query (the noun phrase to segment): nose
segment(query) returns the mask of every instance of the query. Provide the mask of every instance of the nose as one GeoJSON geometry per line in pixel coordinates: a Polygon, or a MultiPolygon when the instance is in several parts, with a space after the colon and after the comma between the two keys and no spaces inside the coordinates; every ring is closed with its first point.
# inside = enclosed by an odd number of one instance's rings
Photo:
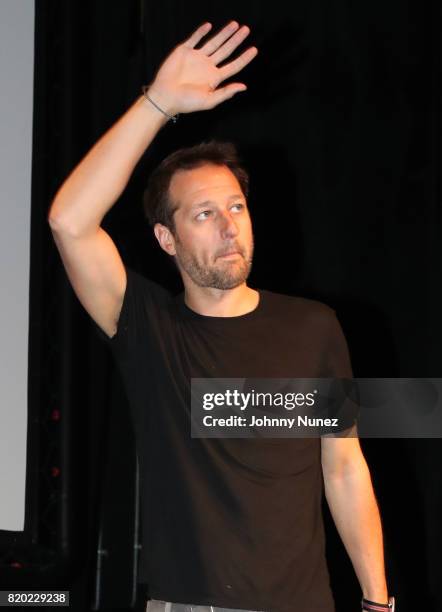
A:
{"type": "Polygon", "coordinates": [[[223,239],[228,238],[236,237],[239,232],[238,226],[233,216],[228,212],[223,212],[221,216],[220,224],[221,228],[221,235],[223,239]]]}

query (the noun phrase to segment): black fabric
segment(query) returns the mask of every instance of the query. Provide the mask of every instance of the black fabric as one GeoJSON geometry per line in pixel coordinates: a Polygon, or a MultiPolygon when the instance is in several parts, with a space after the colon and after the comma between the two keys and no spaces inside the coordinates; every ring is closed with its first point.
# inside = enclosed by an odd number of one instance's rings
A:
{"type": "Polygon", "coordinates": [[[236,608],[289,611],[295,606],[304,612],[329,611],[334,609],[325,557],[324,531],[321,511],[322,481],[319,439],[199,439],[190,436],[190,377],[288,377],[352,376],[347,345],[334,311],[320,302],[260,290],[259,305],[252,312],[236,317],[207,317],[190,310],[181,295],[174,297],[160,286],[127,267],[127,286],[116,334],[110,339],[97,327],[110,346],[125,383],[136,435],[141,477],[143,538],[139,581],[148,583],[151,597],[161,600],[236,608]]]}

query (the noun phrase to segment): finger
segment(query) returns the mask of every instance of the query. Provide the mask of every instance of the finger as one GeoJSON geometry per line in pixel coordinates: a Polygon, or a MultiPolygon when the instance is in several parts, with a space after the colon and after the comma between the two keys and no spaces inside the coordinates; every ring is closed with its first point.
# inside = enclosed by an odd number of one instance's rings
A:
{"type": "Polygon", "coordinates": [[[233,33],[237,31],[239,27],[239,25],[236,21],[232,21],[227,25],[215,36],[206,42],[199,50],[203,52],[206,55],[210,55],[216,51],[227,39],[231,37],[233,33]]]}
{"type": "Polygon", "coordinates": [[[183,42],[184,46],[190,48],[194,48],[200,41],[210,30],[213,26],[208,21],[199,27],[190,37],[183,42]]]}
{"type": "Polygon", "coordinates": [[[210,96],[206,109],[210,109],[214,107],[228,99],[232,98],[234,95],[247,89],[246,85],[242,83],[232,83],[214,91],[210,96]]]}
{"type": "Polygon", "coordinates": [[[258,49],[255,47],[251,47],[243,53],[236,59],[219,69],[220,82],[232,76],[237,73],[241,70],[254,59],[258,53],[258,49]]]}
{"type": "Polygon", "coordinates": [[[217,51],[210,56],[216,66],[220,63],[230,55],[243,41],[249,34],[251,29],[246,26],[243,26],[221,46],[219,47],[217,51]]]}

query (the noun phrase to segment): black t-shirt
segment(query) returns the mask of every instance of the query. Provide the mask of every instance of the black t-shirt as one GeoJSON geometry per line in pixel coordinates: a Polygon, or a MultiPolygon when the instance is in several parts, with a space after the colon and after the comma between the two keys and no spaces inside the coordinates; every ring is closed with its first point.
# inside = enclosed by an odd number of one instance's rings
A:
{"type": "Polygon", "coordinates": [[[287,378],[352,377],[346,342],[334,311],[320,302],[261,290],[258,306],[250,313],[233,317],[211,317],[198,314],[187,307],[182,294],[175,297],[160,286],[127,267],[127,286],[116,334],[110,339],[98,328],[100,336],[108,342],[124,381],[134,426],[140,471],[143,538],[138,581],[148,583],[150,596],[161,600],[235,608],[281,612],[331,612],[334,608],[325,556],[325,545],[321,506],[323,487],[320,453],[320,439],[192,438],[190,431],[190,382],[192,377],[239,378],[287,378]]]}

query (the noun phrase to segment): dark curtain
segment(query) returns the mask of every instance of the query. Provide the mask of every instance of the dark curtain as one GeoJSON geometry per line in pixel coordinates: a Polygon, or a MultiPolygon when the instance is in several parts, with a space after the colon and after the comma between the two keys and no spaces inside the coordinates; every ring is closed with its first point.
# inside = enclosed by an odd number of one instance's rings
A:
{"type": "MultiPolygon", "coordinates": [[[[440,49],[437,10],[427,3],[408,0],[360,4],[341,0],[301,0],[297,2],[176,2],[172,0],[80,3],[67,1],[36,4],[36,74],[33,213],[33,278],[38,280],[42,319],[57,311],[51,339],[66,357],[48,368],[52,383],[72,424],[70,451],[73,507],[82,508],[65,535],[68,550],[78,562],[72,573],[72,589],[82,609],[88,609],[95,575],[95,551],[102,493],[99,484],[110,452],[133,452],[131,436],[125,438],[126,447],[107,437],[110,413],[127,414],[126,400],[109,357],[68,284],[45,219],[54,193],[84,154],[133,102],[170,49],[206,19],[217,29],[233,18],[252,27],[247,43],[259,46],[259,56],[242,72],[249,89],[213,111],[181,116],[177,124],[167,124],[139,163],[126,190],[103,222],[127,264],[175,291],[180,290],[180,282],[155,243],[142,215],[141,196],[149,172],[169,151],[213,137],[235,141],[251,174],[251,204],[257,249],[250,285],[322,300],[336,309],[350,345],[355,377],[441,377],[441,278],[439,60],[440,49]],[[79,450],[75,435],[84,431],[86,444],[79,450]]],[[[389,585],[400,601],[400,610],[440,609],[442,480],[441,440],[362,440],[383,515],[389,585]]],[[[358,609],[359,587],[325,507],[328,538],[328,555],[338,612],[358,609]]],[[[35,336],[44,349],[48,342],[39,327],[35,336]]]]}

